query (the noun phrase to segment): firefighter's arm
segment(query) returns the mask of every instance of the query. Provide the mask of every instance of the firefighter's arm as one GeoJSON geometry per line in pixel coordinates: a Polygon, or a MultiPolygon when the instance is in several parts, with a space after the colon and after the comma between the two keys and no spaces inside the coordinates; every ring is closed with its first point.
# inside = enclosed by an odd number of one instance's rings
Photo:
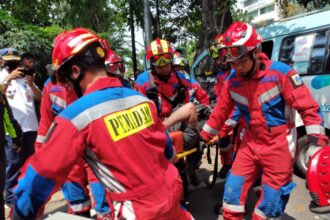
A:
{"type": "Polygon", "coordinates": [[[213,138],[211,137],[213,137],[219,134],[219,132],[223,126],[230,113],[233,109],[234,108],[234,104],[230,97],[228,84],[229,86],[229,81],[226,81],[219,97],[218,98],[217,103],[211,114],[209,119],[208,120],[205,124],[200,134],[202,139],[207,142],[213,138]]]}
{"type": "Polygon", "coordinates": [[[202,89],[198,83],[199,82],[195,82],[195,84],[192,80],[192,85],[195,90],[195,96],[198,102],[199,102],[205,106],[210,106],[209,96],[208,95],[206,91],[202,89]]]}
{"type": "Polygon", "coordinates": [[[320,146],[326,146],[328,143],[328,138],[325,134],[323,115],[321,113],[319,104],[314,100],[308,88],[304,84],[299,75],[293,69],[289,69],[286,75],[280,75],[282,82],[281,88],[285,100],[292,108],[297,110],[301,116],[305,126],[308,139],[309,143],[320,146]]]}
{"type": "Polygon", "coordinates": [[[37,138],[35,144],[35,150],[39,150],[45,142],[47,133],[51,125],[54,120],[54,117],[52,112],[50,96],[48,87],[44,85],[43,93],[40,106],[40,120],[39,125],[37,138]]]}
{"type": "Polygon", "coordinates": [[[14,193],[14,202],[13,219],[20,219],[14,217],[17,216],[23,219],[36,219],[41,216],[45,205],[51,197],[61,186],[66,180],[67,176],[78,159],[82,157],[85,145],[82,136],[72,124],[70,121],[57,117],[55,121],[57,125],[48,142],[36,153],[28,159],[24,166],[22,176],[21,176],[17,187],[14,193]]]}
{"type": "Polygon", "coordinates": [[[228,135],[232,134],[233,130],[236,126],[238,123],[241,116],[238,108],[235,106],[233,111],[231,112],[230,116],[226,121],[220,132],[220,137],[228,136],[228,135]]]}
{"type": "Polygon", "coordinates": [[[166,145],[164,153],[165,157],[172,163],[173,163],[173,164],[177,162],[177,156],[175,148],[172,140],[167,130],[165,133],[167,138],[166,145]]]}

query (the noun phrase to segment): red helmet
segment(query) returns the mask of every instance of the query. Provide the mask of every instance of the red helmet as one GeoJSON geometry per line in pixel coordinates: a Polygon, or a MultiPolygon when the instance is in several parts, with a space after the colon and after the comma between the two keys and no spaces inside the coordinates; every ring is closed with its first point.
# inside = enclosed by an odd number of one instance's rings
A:
{"type": "Polygon", "coordinates": [[[222,52],[219,54],[225,55],[228,62],[234,61],[240,58],[244,55],[258,46],[263,40],[261,36],[257,32],[255,28],[251,25],[240,22],[233,22],[223,35],[222,43],[225,48],[221,48],[222,52]]]}
{"type": "Polygon", "coordinates": [[[52,65],[54,70],[57,71],[67,62],[84,49],[89,45],[95,42],[99,42],[101,46],[96,48],[96,52],[102,59],[105,55],[105,49],[106,47],[98,36],[94,33],[84,28],[77,28],[69,31],[65,31],[60,34],[55,38],[54,43],[52,54],[52,65]]]}
{"type": "Polygon", "coordinates": [[[107,52],[105,62],[107,72],[114,74],[120,75],[120,74],[125,72],[125,65],[123,61],[119,55],[115,53],[110,49],[107,49],[107,52]]]}
{"type": "Polygon", "coordinates": [[[307,180],[307,185],[311,195],[314,202],[317,206],[313,208],[311,205],[311,210],[326,210],[330,213],[330,173],[329,169],[330,165],[330,147],[323,147],[322,149],[315,153],[309,162],[306,178],[307,180]]]}
{"type": "Polygon", "coordinates": [[[162,39],[157,38],[156,40],[152,41],[150,45],[147,47],[147,51],[146,58],[148,60],[154,65],[162,65],[162,63],[166,63],[165,64],[172,62],[173,56],[173,49],[170,43],[170,42],[167,41],[162,39]],[[162,57],[164,58],[160,64],[157,63],[158,58],[160,58],[162,57]]]}

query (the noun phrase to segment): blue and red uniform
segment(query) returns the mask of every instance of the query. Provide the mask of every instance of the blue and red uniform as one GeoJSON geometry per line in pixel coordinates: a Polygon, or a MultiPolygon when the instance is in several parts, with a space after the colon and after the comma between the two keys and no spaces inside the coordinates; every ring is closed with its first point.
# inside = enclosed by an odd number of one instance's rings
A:
{"type": "Polygon", "coordinates": [[[190,93],[194,95],[198,101],[205,105],[209,106],[209,101],[208,96],[204,95],[203,91],[197,83],[192,82],[179,72],[172,71],[168,80],[165,82],[159,79],[155,73],[150,74],[146,71],[139,75],[135,82],[135,88],[143,94],[148,96],[148,91],[152,89],[151,80],[153,80],[157,89],[158,93],[159,107],[158,105],[159,115],[162,118],[166,118],[170,116],[175,107],[169,100],[173,102],[180,96],[179,100],[177,100],[177,103],[180,104],[188,103],[191,99],[190,93]],[[185,87],[183,94],[180,94],[179,89],[178,90],[179,85],[185,87]],[[149,79],[151,75],[154,79],[149,79]],[[168,99],[164,98],[165,95],[168,99]]]}
{"type": "MultiPolygon", "coordinates": [[[[78,214],[90,211],[91,203],[89,195],[89,191],[86,184],[88,179],[91,188],[95,203],[94,207],[97,214],[98,219],[102,219],[109,214],[110,210],[105,197],[105,188],[100,183],[81,158],[73,168],[64,184],[63,183],[62,189],[64,196],[68,203],[68,212],[78,214]]],[[[49,78],[44,85],[42,98],[40,108],[40,122],[38,130],[38,135],[35,144],[35,150],[37,151],[41,149],[48,139],[48,132],[51,132],[53,122],[55,117],[68,106],[76,100],[77,100],[77,96],[71,85],[58,82],[55,83],[49,78]]]]}
{"type": "Polygon", "coordinates": [[[34,155],[28,161],[24,167],[24,173],[15,191],[14,210],[13,215],[15,219],[32,219],[42,212],[44,205],[63,183],[77,160],[83,157],[101,182],[107,189],[108,201],[111,201],[113,206],[112,219],[192,219],[190,213],[182,209],[179,202],[182,196],[182,189],[180,176],[174,166],[167,159],[173,157],[173,146],[166,130],[157,115],[157,111],[154,104],[144,96],[133,90],[123,87],[118,79],[111,77],[105,77],[99,79],[85,91],[83,96],[60,113],[55,119],[56,126],[47,143],[34,155]]]}
{"type": "Polygon", "coordinates": [[[292,68],[280,62],[274,62],[267,60],[261,60],[260,68],[247,80],[232,72],[225,84],[220,97],[222,101],[217,103],[213,112],[203,128],[201,135],[204,140],[208,140],[219,133],[232,109],[237,106],[246,123],[247,128],[232,167],[232,172],[226,180],[224,198],[224,219],[243,219],[244,207],[248,191],[254,183],[262,168],[262,183],[263,191],[254,211],[252,219],[264,219],[268,217],[282,216],[291,191],[296,185],[292,182],[292,176],[295,151],[295,134],[293,109],[297,110],[303,119],[310,142],[324,147],[328,140],[323,127],[323,118],[320,112],[320,108],[299,76],[292,68]]]}

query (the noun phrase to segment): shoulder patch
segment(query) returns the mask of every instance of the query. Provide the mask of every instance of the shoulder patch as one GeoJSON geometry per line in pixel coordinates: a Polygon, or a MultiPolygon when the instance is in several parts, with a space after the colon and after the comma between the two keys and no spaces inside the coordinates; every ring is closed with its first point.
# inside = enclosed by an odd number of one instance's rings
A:
{"type": "Polygon", "coordinates": [[[301,78],[298,73],[291,75],[289,78],[291,82],[295,89],[296,88],[300,86],[303,85],[303,82],[301,78]]]}

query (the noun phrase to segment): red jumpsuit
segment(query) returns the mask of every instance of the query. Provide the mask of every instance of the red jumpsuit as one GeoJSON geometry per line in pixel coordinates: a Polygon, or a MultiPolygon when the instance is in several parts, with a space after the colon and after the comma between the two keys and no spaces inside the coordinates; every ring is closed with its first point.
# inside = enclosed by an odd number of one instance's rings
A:
{"type": "Polygon", "coordinates": [[[236,104],[247,125],[247,130],[244,136],[233,164],[231,173],[227,179],[225,186],[224,201],[224,219],[243,219],[245,201],[249,190],[262,169],[262,183],[263,191],[254,211],[252,219],[274,218],[283,215],[290,192],[295,186],[292,180],[292,176],[295,151],[295,136],[293,109],[299,112],[304,122],[309,141],[324,147],[329,139],[324,135],[323,118],[320,114],[320,107],[312,97],[308,89],[303,83],[298,74],[290,67],[280,62],[274,62],[267,60],[262,60],[260,67],[249,79],[245,79],[233,73],[229,77],[225,84],[221,94],[222,102],[218,102],[214,110],[201,133],[201,137],[206,141],[218,134],[229,114],[236,104]]]}
{"type": "Polygon", "coordinates": [[[123,87],[118,79],[111,77],[106,77],[98,80],[86,90],[83,96],[60,113],[55,119],[56,126],[47,143],[34,155],[28,161],[24,167],[24,172],[15,191],[14,210],[13,215],[15,219],[32,219],[41,213],[43,206],[64,182],[67,176],[77,160],[83,157],[101,182],[106,186],[109,200],[113,201],[112,219],[158,219],[162,220],[193,219],[187,211],[180,208],[179,202],[182,196],[181,180],[176,169],[167,159],[173,155],[173,146],[166,130],[157,115],[157,110],[151,101],[136,91],[123,87]]]}
{"type": "MultiPolygon", "coordinates": [[[[219,134],[220,136],[219,145],[220,143],[220,154],[221,160],[223,165],[231,165],[233,161],[233,147],[228,146],[231,145],[233,141],[233,135],[228,135],[235,127],[238,124],[239,114],[233,114],[235,113],[233,112],[238,110],[234,110],[230,115],[230,117],[226,120],[225,125],[222,129],[219,134]]],[[[214,90],[216,97],[217,95],[217,102],[221,102],[223,100],[219,99],[221,92],[221,91],[225,82],[225,81],[229,75],[229,69],[228,71],[222,72],[217,73],[216,78],[216,83],[214,86],[214,90]]]]}
{"type": "MultiPolygon", "coordinates": [[[[63,184],[62,189],[64,196],[68,203],[68,212],[77,214],[89,211],[91,207],[89,192],[86,184],[88,179],[91,188],[95,203],[94,207],[97,214],[98,219],[102,219],[110,212],[109,207],[105,198],[105,189],[99,182],[91,171],[84,162],[83,160],[80,160],[73,168],[68,177],[66,182],[63,184]]],[[[50,129],[55,117],[63,110],[77,99],[77,95],[76,94],[71,86],[66,86],[61,83],[53,83],[50,78],[44,84],[42,100],[40,107],[40,121],[38,131],[38,135],[35,144],[35,150],[38,151],[47,142],[48,136],[47,134],[50,129]]]]}

